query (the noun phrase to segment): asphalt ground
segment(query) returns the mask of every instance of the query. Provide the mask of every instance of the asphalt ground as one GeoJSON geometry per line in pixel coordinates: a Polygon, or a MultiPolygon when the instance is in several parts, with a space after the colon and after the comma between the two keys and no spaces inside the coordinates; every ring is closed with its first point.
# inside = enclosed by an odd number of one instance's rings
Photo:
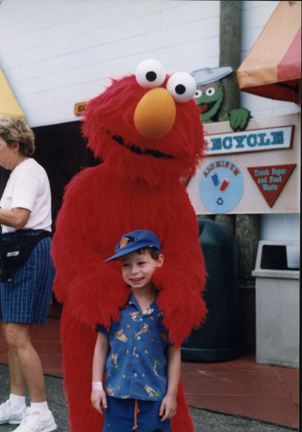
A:
{"type": "MultiPolygon", "coordinates": [[[[241,418],[211,412],[195,408],[190,408],[191,415],[195,425],[196,432],[283,432],[287,432],[296,429],[292,429],[279,426],[241,418]]],[[[68,421],[68,409],[65,395],[62,389],[63,379],[49,376],[45,376],[46,392],[48,404],[55,418],[58,427],[57,432],[70,432],[68,421]]],[[[8,366],[0,364],[0,403],[4,402],[8,398],[9,392],[9,373],[8,366]]],[[[6,425],[0,425],[0,432],[10,432],[16,429],[18,425],[6,425]]],[[[28,407],[29,405],[29,397],[27,392],[26,397],[28,407]]]]}

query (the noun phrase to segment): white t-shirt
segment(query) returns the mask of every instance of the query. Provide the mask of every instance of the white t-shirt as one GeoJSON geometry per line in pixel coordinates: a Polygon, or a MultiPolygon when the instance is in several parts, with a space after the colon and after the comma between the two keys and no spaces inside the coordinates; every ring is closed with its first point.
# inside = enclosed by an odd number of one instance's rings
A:
{"type": "MultiPolygon", "coordinates": [[[[42,166],[37,163],[34,159],[29,158],[18,165],[11,173],[2,196],[0,203],[0,207],[4,209],[20,208],[24,208],[31,211],[29,219],[23,229],[30,229],[51,231],[51,225],[52,221],[51,212],[51,194],[49,181],[46,172],[42,166]]],[[[2,225],[2,233],[16,232],[16,228],[2,225]]]]}

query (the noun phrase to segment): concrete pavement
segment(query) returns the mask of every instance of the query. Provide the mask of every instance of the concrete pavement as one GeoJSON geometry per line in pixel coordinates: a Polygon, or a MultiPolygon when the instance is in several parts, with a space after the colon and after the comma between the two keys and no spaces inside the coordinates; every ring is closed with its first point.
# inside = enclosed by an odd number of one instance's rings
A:
{"type": "MultiPolygon", "coordinates": [[[[190,408],[191,414],[197,432],[288,432],[296,429],[292,429],[270,424],[240,418],[211,412],[195,408],[190,408]]],[[[68,421],[68,411],[65,396],[62,389],[63,379],[49,376],[45,376],[47,398],[49,406],[53,413],[58,427],[57,432],[70,432],[68,421]]],[[[7,398],[9,394],[9,373],[8,366],[0,364],[0,403],[4,402],[7,398]]],[[[0,432],[10,432],[16,429],[17,425],[0,425],[0,432]]],[[[29,399],[27,393],[27,403],[29,406],[29,399]]]]}

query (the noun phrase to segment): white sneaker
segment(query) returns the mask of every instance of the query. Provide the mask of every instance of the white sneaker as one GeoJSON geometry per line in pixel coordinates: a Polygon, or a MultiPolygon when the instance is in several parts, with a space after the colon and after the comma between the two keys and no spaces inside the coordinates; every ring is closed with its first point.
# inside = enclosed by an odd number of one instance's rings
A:
{"type": "Polygon", "coordinates": [[[50,409],[46,415],[41,415],[39,412],[35,411],[31,408],[27,408],[22,421],[20,425],[14,432],[50,432],[58,429],[50,409]]]}
{"type": "Polygon", "coordinates": [[[7,402],[1,404],[0,407],[0,424],[20,424],[24,415],[26,411],[26,407],[25,405],[20,408],[13,405],[12,404],[10,400],[5,401],[7,402]]]}

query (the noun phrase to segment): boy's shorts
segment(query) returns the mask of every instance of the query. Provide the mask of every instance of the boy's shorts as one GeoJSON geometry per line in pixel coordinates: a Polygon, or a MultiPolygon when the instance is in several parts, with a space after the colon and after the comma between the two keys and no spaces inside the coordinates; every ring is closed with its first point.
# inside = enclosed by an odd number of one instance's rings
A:
{"type": "Polygon", "coordinates": [[[171,432],[171,420],[167,420],[161,423],[161,418],[159,415],[159,410],[161,405],[161,401],[157,402],[151,401],[127,399],[120,399],[108,396],[107,397],[108,408],[104,410],[104,423],[103,432],[130,432],[133,430],[139,432],[171,432]]]}

